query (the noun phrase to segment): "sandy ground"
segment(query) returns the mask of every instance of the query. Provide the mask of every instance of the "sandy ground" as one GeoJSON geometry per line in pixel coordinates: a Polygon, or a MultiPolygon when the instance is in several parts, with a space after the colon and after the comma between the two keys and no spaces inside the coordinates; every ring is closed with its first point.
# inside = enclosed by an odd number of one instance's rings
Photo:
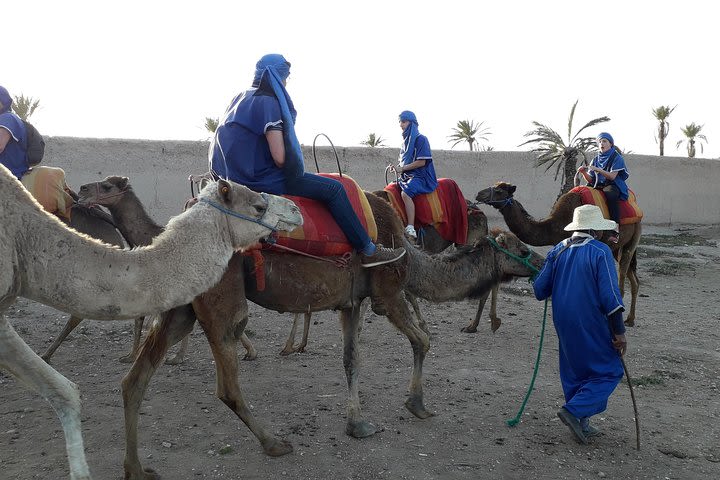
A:
{"type": "MultiPolygon", "coordinates": [[[[249,329],[260,355],[255,362],[241,362],[241,383],[256,416],[296,448],[292,454],[279,458],[267,458],[251,433],[215,396],[214,362],[201,330],[195,327],[186,364],[160,368],[149,388],[140,419],[141,460],[168,479],[268,479],[285,478],[390,479],[519,478],[554,479],[607,478],[670,479],[720,478],[720,346],[718,294],[720,227],[645,227],[639,258],[640,290],[637,326],[628,330],[629,350],[626,361],[633,378],[640,416],[642,449],[636,452],[632,400],[624,382],[610,399],[608,410],[593,422],[604,432],[588,446],[577,445],[555,415],[563,400],[557,372],[557,340],[549,318],[535,389],[519,425],[509,428],[504,421],[517,413],[532,375],[540,337],[543,303],[535,301],[525,280],[502,287],[498,309],[504,325],[493,335],[485,323],[477,334],[462,334],[459,329],[475,314],[475,303],[422,304],[433,334],[424,372],[425,403],[437,415],[424,421],[413,417],[402,407],[413,360],[408,343],[384,318],[368,314],[361,337],[361,398],[365,416],[381,430],[376,435],[359,441],[344,435],[346,386],[342,365],[340,329],[333,311],[315,315],[307,353],[279,357],[292,318],[252,306],[249,329]]],[[[90,467],[95,479],[120,479],[123,475],[124,434],[120,380],[129,367],[117,361],[130,347],[133,323],[85,321],[55,355],[52,365],[82,388],[83,430],[90,467]]],[[[0,373],[0,479],[67,479],[68,471],[61,428],[49,404],[7,375],[0,373]]],[[[38,353],[44,351],[68,317],[54,310],[22,299],[7,314],[14,327],[38,353]]]]}

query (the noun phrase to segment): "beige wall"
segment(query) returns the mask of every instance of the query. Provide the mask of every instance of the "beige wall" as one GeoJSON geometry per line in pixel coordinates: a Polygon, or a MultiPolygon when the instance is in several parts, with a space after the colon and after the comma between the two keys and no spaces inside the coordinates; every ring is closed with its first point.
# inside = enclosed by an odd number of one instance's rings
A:
{"type": "MultiPolygon", "coordinates": [[[[44,164],[62,167],[66,171],[69,184],[76,189],[82,184],[99,180],[109,175],[127,176],[152,217],[162,224],[179,212],[190,194],[188,174],[207,171],[207,142],[94,139],[49,136],[44,164]]],[[[693,224],[720,224],[720,161],[638,155],[628,155],[626,159],[631,176],[628,182],[645,214],[644,222],[650,224],[688,223],[693,224]]],[[[553,180],[553,172],[533,167],[534,154],[527,152],[468,152],[435,150],[433,154],[438,177],[449,177],[456,181],[468,199],[474,199],[476,192],[502,179],[518,186],[516,197],[533,216],[540,217],[547,215],[559,191],[559,182],[553,180]]],[[[353,177],[366,190],[380,189],[385,185],[384,166],[397,161],[398,149],[384,148],[339,147],[337,151],[342,171],[353,177]]],[[[335,157],[330,147],[319,147],[316,152],[321,171],[337,171],[335,157]]],[[[307,146],[304,150],[307,171],[316,171],[311,149],[307,146]]],[[[492,207],[485,206],[484,210],[494,223],[502,223],[492,207]]]]}

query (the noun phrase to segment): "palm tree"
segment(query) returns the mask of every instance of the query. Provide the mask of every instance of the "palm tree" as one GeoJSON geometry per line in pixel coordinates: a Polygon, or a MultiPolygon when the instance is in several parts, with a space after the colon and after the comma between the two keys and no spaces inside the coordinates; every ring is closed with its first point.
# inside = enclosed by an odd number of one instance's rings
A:
{"type": "Polygon", "coordinates": [[[450,141],[455,141],[451,146],[451,148],[463,142],[467,142],[471,152],[477,149],[475,144],[481,140],[486,141],[488,140],[486,136],[491,134],[491,133],[488,127],[482,128],[483,122],[476,123],[471,120],[462,120],[457,122],[456,127],[452,129],[453,134],[449,136],[450,141]]]}
{"type": "Polygon", "coordinates": [[[28,120],[39,106],[39,99],[35,100],[31,97],[26,97],[22,94],[18,95],[20,96],[15,96],[12,106],[12,109],[17,116],[26,121],[28,120]]]}
{"type": "Polygon", "coordinates": [[[207,117],[205,119],[205,124],[204,126],[207,131],[213,134],[215,133],[219,125],[219,118],[207,117]]]}
{"type": "Polygon", "coordinates": [[[377,147],[385,146],[384,142],[385,140],[380,136],[378,136],[374,133],[370,133],[367,139],[360,142],[363,145],[374,148],[377,147]]]}
{"type": "Polygon", "coordinates": [[[555,180],[557,180],[559,173],[563,172],[561,191],[558,197],[572,189],[574,184],[578,157],[583,156],[583,163],[587,163],[587,154],[596,150],[596,137],[580,137],[581,132],[588,128],[610,120],[608,116],[598,117],[588,122],[573,135],[572,131],[574,116],[579,99],[576,101],[571,110],[568,122],[567,137],[567,144],[556,131],[545,125],[535,121],[531,122],[535,128],[524,135],[524,137],[533,137],[518,146],[538,144],[532,151],[538,154],[536,162],[537,166],[547,164],[546,171],[556,164],[555,180]]]}
{"type": "Polygon", "coordinates": [[[653,109],[652,112],[654,116],[659,122],[655,141],[659,143],[659,155],[664,157],[664,142],[668,134],[670,125],[667,119],[677,106],[671,108],[668,106],[661,106],[653,109]]]}
{"type": "MultiPolygon", "coordinates": [[[[687,141],[687,149],[689,158],[694,158],[696,153],[696,146],[695,148],[696,139],[701,140],[707,143],[707,139],[705,135],[699,134],[703,126],[702,125],[698,125],[693,122],[685,127],[680,129],[687,138],[677,142],[676,147],[677,149],[683,142],[687,141]]],[[[701,153],[703,152],[703,148],[702,143],[700,143],[701,153]]]]}

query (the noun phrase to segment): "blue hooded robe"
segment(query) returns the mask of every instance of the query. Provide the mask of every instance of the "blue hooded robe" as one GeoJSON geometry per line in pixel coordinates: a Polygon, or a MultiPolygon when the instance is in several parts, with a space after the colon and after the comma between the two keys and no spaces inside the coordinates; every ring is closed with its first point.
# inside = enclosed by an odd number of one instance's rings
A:
{"type": "Polygon", "coordinates": [[[0,86],[0,127],[8,131],[11,137],[5,148],[0,154],[0,163],[8,168],[16,178],[21,179],[23,175],[29,171],[30,167],[27,160],[26,147],[27,142],[25,125],[17,115],[11,111],[12,99],[7,91],[4,87],[0,86]]]}
{"type": "Polygon", "coordinates": [[[608,399],[622,378],[623,368],[619,355],[612,343],[608,316],[624,308],[618,282],[614,258],[608,246],[584,233],[576,232],[571,239],[567,239],[555,246],[548,254],[543,267],[534,283],[535,296],[540,301],[552,296],[552,312],[554,325],[559,339],[559,364],[560,376],[566,402],[565,407],[576,418],[586,418],[606,410],[608,399]]]}

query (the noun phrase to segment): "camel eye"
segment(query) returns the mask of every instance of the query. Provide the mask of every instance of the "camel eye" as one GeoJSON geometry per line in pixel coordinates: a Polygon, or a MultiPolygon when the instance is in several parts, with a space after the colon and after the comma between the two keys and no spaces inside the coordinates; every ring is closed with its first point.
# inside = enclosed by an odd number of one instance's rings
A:
{"type": "Polygon", "coordinates": [[[226,195],[229,193],[229,188],[228,186],[224,186],[222,187],[221,188],[221,194],[226,195]]]}
{"type": "Polygon", "coordinates": [[[106,184],[101,184],[102,188],[105,192],[110,191],[112,187],[111,186],[106,184]]]}

